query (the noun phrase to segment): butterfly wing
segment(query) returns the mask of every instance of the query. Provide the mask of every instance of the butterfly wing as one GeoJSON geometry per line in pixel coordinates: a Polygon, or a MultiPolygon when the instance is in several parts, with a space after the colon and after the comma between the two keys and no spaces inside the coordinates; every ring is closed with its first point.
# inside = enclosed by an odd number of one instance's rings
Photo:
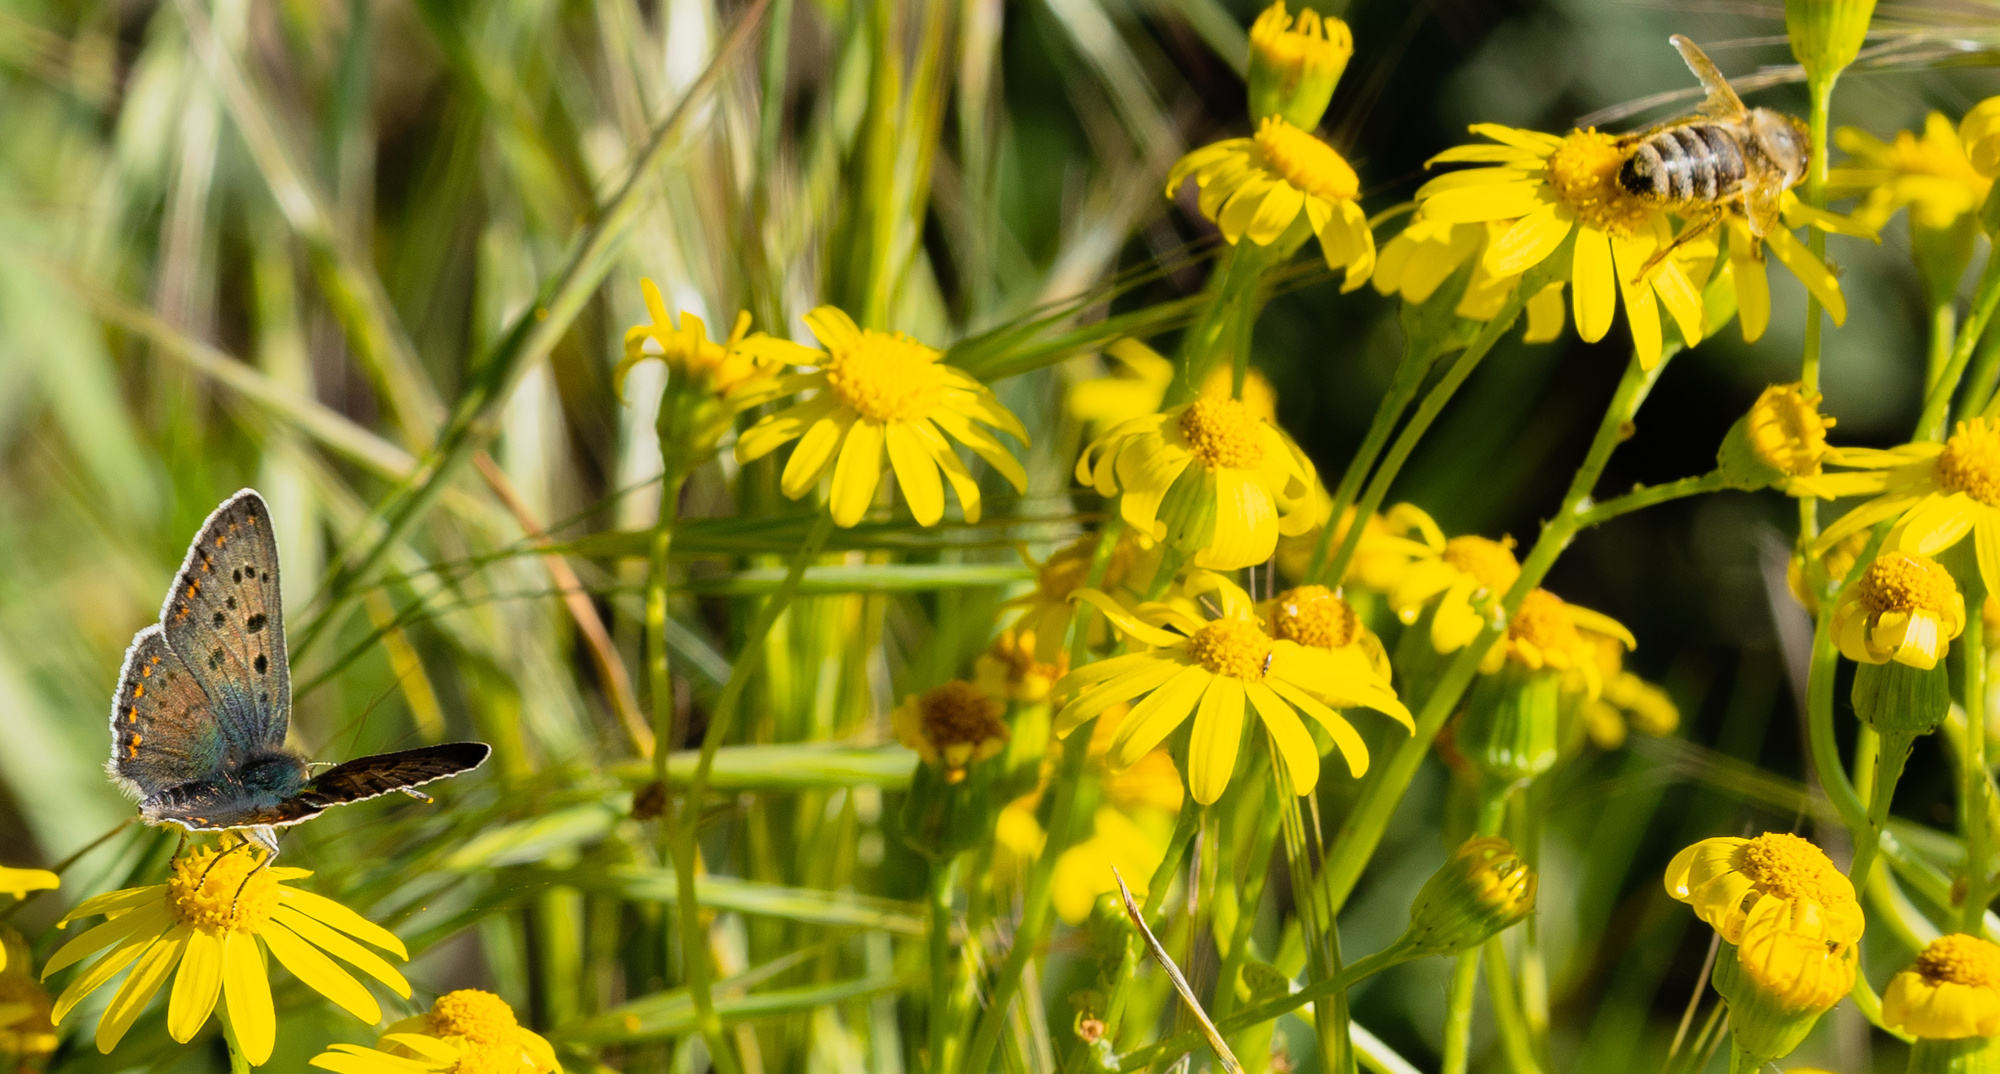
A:
{"type": "Polygon", "coordinates": [[[331,806],[361,801],[470,771],[484,763],[492,750],[487,744],[475,742],[458,742],[360,758],[335,766],[316,777],[291,801],[317,807],[316,812],[331,806]]]}
{"type": "Polygon", "coordinates": [[[206,698],[227,744],[240,754],[284,746],[290,707],[289,676],[279,585],[278,553],[266,503],[254,490],[241,490],[210,514],[191,546],[160,613],[166,645],[178,655],[206,698]]]}
{"type": "Polygon", "coordinates": [[[142,812],[150,823],[168,823],[190,830],[217,830],[282,827],[310,819],[324,811],[325,806],[296,797],[279,800],[273,797],[250,794],[238,783],[221,779],[205,779],[180,784],[148,797],[141,803],[142,812]]]}
{"type": "Polygon", "coordinates": [[[166,789],[219,774],[227,750],[221,727],[210,715],[209,698],[181,658],[167,645],[161,626],[152,625],[138,633],[127,652],[110,721],[113,743],[109,769],[115,781],[135,797],[146,799],[166,789]]]}

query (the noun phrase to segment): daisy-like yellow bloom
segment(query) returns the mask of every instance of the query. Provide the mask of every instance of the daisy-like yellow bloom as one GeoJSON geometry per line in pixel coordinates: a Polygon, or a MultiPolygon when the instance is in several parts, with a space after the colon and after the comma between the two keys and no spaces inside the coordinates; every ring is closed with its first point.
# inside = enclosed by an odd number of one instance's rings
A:
{"type": "MultiPolygon", "coordinates": [[[[845,527],[858,523],[873,502],[886,459],[917,522],[928,527],[943,519],[943,479],[951,484],[969,522],[977,522],[982,507],[978,483],[952,446],[954,440],[972,449],[1019,491],[1026,490],[1026,473],[1020,462],[984,425],[1003,431],[1027,445],[1027,431],[983,383],[941,361],[943,353],[902,334],[860,329],[842,310],[823,305],[804,316],[825,351],[770,339],[753,349],[758,353],[817,370],[778,377],[769,397],[812,390],[812,397],[764,418],[737,440],[738,460],[752,461],[795,439],[799,441],[781,475],[780,490],[791,500],[805,496],[828,470],[833,471],[829,506],[836,524],[845,527]]],[[[759,394],[742,399],[746,404],[768,398],[759,394]]]]}
{"type": "Polygon", "coordinates": [[[1881,1000],[1884,1025],[1924,1039],[1957,1039],[2000,1035],[2000,946],[1979,937],[1958,933],[1942,936],[1928,944],[1912,966],[1893,977],[1881,1000]]]}
{"type": "Polygon", "coordinates": [[[1303,533],[1317,521],[1312,513],[1315,470],[1302,451],[1274,426],[1238,399],[1205,396],[1193,402],[1119,424],[1085,448],[1075,470],[1077,480],[1107,497],[1118,495],[1121,517],[1134,531],[1191,551],[1195,565],[1220,571],[1239,569],[1271,559],[1280,535],[1303,533]]]}
{"type": "Polygon", "coordinates": [[[43,969],[43,979],[102,950],[106,953],[71,981],[56,1002],[52,1018],[58,1024],[83,999],[129,966],[131,970],[101,1017],[96,1034],[98,1050],[109,1055],[160,988],[174,976],[165,1023],[170,1037],[184,1043],[194,1038],[214,1012],[232,1029],[245,1058],[259,1066],[271,1056],[276,1027],[264,953],[314,990],[370,1025],[382,1019],[379,1004],[364,986],[327,955],[335,955],[407,999],[411,987],[398,971],[356,939],[408,959],[399,938],[334,901],[282,883],[312,875],[307,869],[263,867],[261,857],[240,845],[229,850],[202,849],[176,859],[165,884],[123,890],[85,900],[62,919],[62,923],[103,914],[108,920],[72,939],[53,955],[43,969]]]}
{"type": "Polygon", "coordinates": [[[1250,28],[1249,102],[1252,117],[1281,116],[1293,125],[1307,130],[1317,126],[1353,52],[1352,32],[1342,20],[1305,8],[1293,19],[1288,16],[1284,0],[1279,0],[1263,11],[1250,28]]]}
{"type": "MultiPolygon", "coordinates": [[[[1002,603],[1001,609],[1024,609],[1009,629],[1020,635],[1034,636],[1034,659],[1048,665],[1065,658],[1065,647],[1075,607],[1072,597],[1087,583],[1099,540],[1098,534],[1086,534],[1038,563],[1023,549],[1020,556],[1036,569],[1035,589],[1002,603]]],[[[1133,594],[1150,585],[1161,559],[1161,549],[1148,539],[1135,538],[1129,530],[1119,538],[1109,557],[1100,588],[1114,594],[1133,594]]]]}
{"type": "Polygon", "coordinates": [[[1586,702],[1583,712],[1585,730],[1594,745],[1603,750],[1617,749],[1625,742],[1629,729],[1655,738],[1672,734],[1678,726],[1679,712],[1671,697],[1662,689],[1624,668],[1623,657],[1627,647],[1617,638],[1593,633],[1586,635],[1596,653],[1598,674],[1602,687],[1600,696],[1586,702]]]}
{"type": "Polygon", "coordinates": [[[1279,115],[1262,117],[1254,137],[1222,140],[1184,155],[1171,169],[1165,189],[1170,199],[1190,177],[1199,187],[1198,205],[1203,215],[1215,223],[1232,245],[1246,237],[1259,247],[1274,244],[1304,214],[1319,242],[1328,267],[1346,270],[1342,291],[1351,291],[1363,285],[1373,270],[1377,251],[1367,217],[1358,204],[1359,180],[1354,170],[1335,148],[1279,115]]]}
{"type": "Polygon", "coordinates": [[[1989,97],[1967,112],[1960,122],[1958,137],[1969,164],[1975,172],[1988,179],[2000,178],[2000,97],[1989,97]]]}
{"type": "Polygon", "coordinates": [[[947,784],[964,781],[969,764],[999,756],[1012,736],[1003,719],[1006,704],[965,680],[953,680],[919,695],[911,695],[892,712],[891,723],[899,741],[918,753],[923,762],[944,771],[947,784]]]}
{"type": "Polygon", "coordinates": [[[1698,287],[1726,286],[1735,297],[1736,314],[1744,341],[1756,342],[1768,327],[1770,306],[1766,254],[1776,258],[1821,302],[1836,325],[1844,324],[1847,311],[1844,296],[1833,270],[1786,229],[1808,225],[1829,232],[1875,239],[1873,230],[1839,215],[1810,208],[1788,190],[1781,198],[1783,227],[1773,228],[1760,238],[1753,234],[1740,208],[1726,207],[1715,226],[1683,240],[1672,258],[1698,287]],[[1727,258],[1722,258],[1720,240],[1727,236],[1727,258]]]}
{"type": "MultiPolygon", "coordinates": [[[[1368,518],[1344,574],[1343,584],[1385,594],[1418,562],[1433,558],[1447,541],[1432,519],[1416,505],[1403,503],[1368,518]]],[[[1331,513],[1330,499],[1322,488],[1315,488],[1320,523],[1301,535],[1281,537],[1276,559],[1280,570],[1290,578],[1304,578],[1323,528],[1331,513]]],[[[1342,520],[1329,540],[1329,550],[1339,548],[1357,511],[1351,506],[1344,511],[1342,520]]]]}
{"type": "MultiPolygon", "coordinates": [[[[1853,943],[1834,943],[1778,927],[1749,932],[1734,953],[1735,964],[1760,995],[1778,1010],[1789,1012],[1824,1012],[1852,991],[1858,971],[1858,946],[1853,943]]],[[[1733,1020],[1740,1004],[1737,997],[1731,997],[1733,1020]]]]}
{"type": "Polygon", "coordinates": [[[1067,673],[1069,658],[1067,652],[1057,651],[1054,661],[1044,662],[1038,658],[1038,642],[1033,632],[1008,630],[998,635],[988,650],[975,660],[974,680],[979,689],[990,695],[1012,701],[1031,703],[1045,700],[1055,682],[1067,673]]]}
{"type": "Polygon", "coordinates": [[[1840,463],[1844,456],[1827,442],[1827,434],[1837,420],[1818,411],[1823,396],[1797,382],[1767,387],[1744,416],[1733,425],[1718,452],[1717,461],[1732,487],[1749,490],[1773,487],[1798,490],[1801,494],[1819,494],[1823,487],[1819,481],[1824,463],[1840,463]]]}
{"type": "Polygon", "coordinates": [[[1898,519],[1883,547],[1933,557],[1972,533],[1981,574],[1990,592],[2000,592],[2000,427],[1980,417],[1959,424],[1946,443],[1915,442],[1884,451],[1844,448],[1840,464],[1857,472],[1825,475],[1814,484],[1821,497],[1874,496],[1827,527],[1814,546],[1818,555],[1886,519],[1898,519]]]}
{"type": "Polygon", "coordinates": [[[625,380],[633,366],[650,359],[662,360],[673,378],[684,379],[715,395],[724,395],[774,371],[779,363],[765,345],[768,338],[760,332],[753,343],[749,334],[751,319],[749,311],[740,311],[730,335],[721,343],[708,339],[703,321],[692,313],[682,311],[678,328],[671,323],[660,291],[652,279],[641,278],[641,286],[652,323],[630,327],[624,337],[624,355],[614,372],[614,386],[622,397],[625,380]]]}
{"type": "MultiPolygon", "coordinates": [[[[1111,375],[1082,382],[1070,389],[1066,403],[1070,415],[1089,429],[1099,431],[1159,411],[1174,378],[1174,364],[1140,341],[1127,337],[1113,342],[1104,352],[1114,363],[1111,375]]],[[[1276,422],[1276,391],[1262,372],[1252,367],[1247,372],[1240,398],[1253,413],[1267,421],[1276,422]]],[[[1233,395],[1233,368],[1223,363],[1211,371],[1200,388],[1201,397],[1233,395]]]]}
{"type": "Polygon", "coordinates": [[[1385,682],[1392,678],[1389,657],[1380,639],[1363,624],[1358,613],[1332,589],[1319,585],[1305,585],[1286,590],[1259,607],[1266,617],[1265,629],[1274,638],[1292,641],[1302,645],[1330,650],[1356,649],[1385,682]]]}
{"type": "Polygon", "coordinates": [[[1204,574],[1188,584],[1191,595],[1212,595],[1220,601],[1222,617],[1205,622],[1172,609],[1159,612],[1167,627],[1146,623],[1100,591],[1084,590],[1078,597],[1095,605],[1123,636],[1151,649],[1095,663],[1072,672],[1056,689],[1065,702],[1054,721],[1060,737],[1113,706],[1133,701],[1133,709],[1120,723],[1109,750],[1113,767],[1129,767],[1192,716],[1195,721],[1187,768],[1190,789],[1198,803],[1216,802],[1234,771],[1245,718],[1253,709],[1267,730],[1296,793],[1305,794],[1317,786],[1320,751],[1298,713],[1311,717],[1330,737],[1354,776],[1361,776],[1369,765],[1366,745],[1337,708],[1360,706],[1379,710],[1413,729],[1412,719],[1388,683],[1355,646],[1333,651],[1270,637],[1248,595],[1219,575],[1204,574]]]}
{"type": "Polygon", "coordinates": [[[1600,639],[1620,645],[1626,650],[1636,649],[1636,641],[1625,627],[1607,615],[1564,601],[1554,594],[1539,588],[1529,591],[1501,637],[1486,653],[1480,671],[1493,675],[1509,662],[1531,671],[1551,669],[1572,674],[1580,680],[1584,695],[1594,700],[1602,692],[1603,682],[1598,647],[1600,639]]]}
{"type": "Polygon", "coordinates": [[[1496,143],[1456,147],[1434,157],[1430,163],[1475,163],[1489,166],[1442,175],[1422,186],[1416,194],[1425,218],[1443,224],[1514,220],[1482,255],[1487,272],[1500,277],[1517,275],[1555,255],[1574,234],[1569,274],[1573,314],[1580,336],[1589,343],[1604,338],[1622,298],[1637,355],[1647,369],[1658,362],[1663,346],[1659,306],[1664,304],[1690,346],[1702,338],[1705,328],[1700,293],[1673,257],[1655,258],[1673,239],[1666,215],[1656,205],[1626,192],[1615,179],[1624,158],[1617,136],[1581,129],[1563,137],[1484,123],[1470,129],[1496,143]]]}
{"type": "Polygon", "coordinates": [[[1497,541],[1469,534],[1443,541],[1433,526],[1426,536],[1427,554],[1411,562],[1407,570],[1386,590],[1391,607],[1405,624],[1415,623],[1426,606],[1436,601],[1430,631],[1434,649],[1440,653],[1457,651],[1470,643],[1485,625],[1484,609],[1507,592],[1519,577],[1520,569],[1511,537],[1497,541]]]}
{"type": "Polygon", "coordinates": [[[1814,843],[1787,833],[1767,833],[1754,838],[1720,837],[1703,840],[1677,853],[1664,874],[1668,895],[1686,903],[1727,942],[1744,947],[1747,936],[1768,931],[1792,932],[1816,943],[1850,945],[1858,941],[1866,924],[1851,884],[1814,843]]]}
{"type": "Polygon", "coordinates": [[[1953,124],[1942,113],[1930,112],[1921,135],[1908,131],[1898,132],[1891,143],[1853,127],[1841,127],[1834,135],[1835,144],[1851,158],[1829,173],[1829,197],[1863,196],[1863,203],[1851,214],[1858,223],[1877,231],[1899,210],[1908,207],[1912,226],[1937,230],[1949,228],[1967,215],[1976,214],[1992,185],[1992,179],[1975,168],[1953,124]]]}
{"type": "Polygon", "coordinates": [[[392,1024],[379,1039],[377,1048],[337,1043],[310,1061],[312,1066],[344,1074],[560,1074],[561,1067],[548,1040],[520,1025],[511,1007],[493,993],[476,990],[460,990],[441,995],[427,1013],[392,1024]]]}
{"type": "MultiPolygon", "coordinates": [[[[1486,322],[1499,314],[1519,281],[1520,274],[1496,275],[1489,270],[1483,256],[1487,246],[1515,223],[1511,219],[1468,223],[1441,223],[1430,219],[1420,210],[1414,214],[1406,228],[1384,244],[1371,282],[1383,295],[1399,295],[1410,304],[1422,304],[1467,261],[1474,261],[1474,270],[1454,311],[1457,317],[1486,322]]],[[[1560,336],[1566,320],[1562,281],[1551,283],[1526,300],[1524,343],[1551,342],[1560,336]]]]}
{"type": "Polygon", "coordinates": [[[1842,654],[1859,663],[1882,664],[1893,661],[1924,670],[1931,669],[1948,654],[1950,642],[1963,632],[1966,621],[1965,602],[1949,571],[1929,557],[1891,550],[1880,554],[1836,603],[1831,627],[1842,654]]]}

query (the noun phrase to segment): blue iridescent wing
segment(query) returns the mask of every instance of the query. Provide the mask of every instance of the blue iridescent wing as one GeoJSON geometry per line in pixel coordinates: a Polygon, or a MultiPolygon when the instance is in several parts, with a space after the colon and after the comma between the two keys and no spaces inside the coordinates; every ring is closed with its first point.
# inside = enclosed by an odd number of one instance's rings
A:
{"type": "Polygon", "coordinates": [[[227,750],[222,730],[211,714],[209,698],[184,663],[165,642],[161,626],[152,625],[139,632],[127,652],[111,716],[112,754],[108,767],[115,781],[136,797],[145,799],[174,786],[219,776],[227,750]]]}
{"type": "Polygon", "coordinates": [[[238,755],[283,747],[290,713],[289,675],[279,587],[278,553],[267,506],[256,492],[245,488],[213,511],[193,542],[161,611],[161,625],[168,648],[179,655],[208,700],[213,717],[230,747],[238,755]]]}

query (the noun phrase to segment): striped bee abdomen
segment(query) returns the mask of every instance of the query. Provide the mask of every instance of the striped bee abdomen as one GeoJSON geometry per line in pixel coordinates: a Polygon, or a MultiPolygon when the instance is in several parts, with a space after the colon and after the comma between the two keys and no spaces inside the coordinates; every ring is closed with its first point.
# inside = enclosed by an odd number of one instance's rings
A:
{"type": "Polygon", "coordinates": [[[1739,140],[1733,132],[1717,124],[1699,123],[1667,128],[1648,137],[1633,150],[1619,169],[1618,180],[1621,187],[1632,194],[1674,202],[1712,202],[1734,193],[1745,177],[1745,162],[1739,140]]]}

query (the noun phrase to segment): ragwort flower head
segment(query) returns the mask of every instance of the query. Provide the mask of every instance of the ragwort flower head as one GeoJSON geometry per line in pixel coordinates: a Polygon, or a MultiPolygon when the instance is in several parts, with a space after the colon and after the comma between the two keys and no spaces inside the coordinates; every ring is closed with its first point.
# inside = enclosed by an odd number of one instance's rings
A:
{"type": "Polygon", "coordinates": [[[1000,633],[986,652],[975,660],[974,677],[979,688],[990,695],[1013,701],[1031,703],[1045,700],[1054,683],[1068,672],[1069,653],[1057,649],[1051,662],[1039,659],[1039,644],[1033,631],[1006,630],[1000,633]]]}
{"type": "Polygon", "coordinates": [[[1717,454],[1718,465],[1733,487],[1749,490],[1774,487],[1812,493],[1817,487],[1824,463],[1841,461],[1841,453],[1829,445],[1826,434],[1837,422],[1819,411],[1822,396],[1797,382],[1767,387],[1744,416],[1733,425],[1717,454]]]}
{"type": "Polygon", "coordinates": [[[1624,668],[1623,658],[1627,648],[1622,640],[1606,635],[1591,633],[1586,635],[1596,652],[1596,673],[1602,685],[1601,693],[1584,707],[1585,728],[1593,744],[1604,750],[1616,749],[1624,743],[1629,729],[1657,738],[1671,734],[1678,728],[1679,714],[1677,706],[1665,690],[1624,668]]]}
{"type": "MultiPolygon", "coordinates": [[[[1464,534],[1447,540],[1433,539],[1428,545],[1428,554],[1416,560],[1386,591],[1391,607],[1405,624],[1414,624],[1425,608],[1435,602],[1430,634],[1434,649],[1439,653],[1453,652],[1469,644],[1485,625],[1484,609],[1506,593],[1520,576],[1512,538],[1496,540],[1464,534]]],[[[1442,537],[1432,526],[1432,538],[1442,537]]]]}
{"type": "Polygon", "coordinates": [[[1720,837],[1703,840],[1678,853],[1664,874],[1669,895],[1687,904],[1727,942],[1744,947],[1748,935],[1770,930],[1793,932],[1815,942],[1850,945],[1858,941],[1866,925],[1851,883],[1813,843],[1787,833],[1767,833],[1753,838],[1720,837]]]}
{"type": "MultiPolygon", "coordinates": [[[[1520,274],[1494,275],[1483,256],[1488,246],[1512,227],[1513,220],[1495,220],[1471,223],[1439,223],[1417,210],[1406,227],[1382,247],[1372,283],[1379,293],[1400,295],[1408,304],[1422,304],[1469,260],[1474,267],[1454,311],[1455,317],[1488,322],[1501,312],[1520,279],[1520,274]]],[[[1525,301],[1526,325],[1522,341],[1530,343],[1550,342],[1560,336],[1567,316],[1562,281],[1551,282],[1525,301]]]]}
{"type": "Polygon", "coordinates": [[[1421,889],[1411,906],[1411,923],[1404,938],[1426,954],[1455,954],[1469,949],[1528,916],[1534,910],[1539,882],[1535,871],[1505,838],[1474,836],[1461,845],[1421,889]]]}
{"type": "Polygon", "coordinates": [[[1982,938],[1964,934],[1948,934],[1930,942],[1912,965],[1892,979],[1881,1000],[1884,1025],[1926,1040],[2000,1036],[2000,947],[1982,938]]]}
{"type": "Polygon", "coordinates": [[[1222,617],[1206,622],[1169,607],[1156,612],[1164,627],[1143,621],[1100,591],[1081,592],[1127,639],[1152,648],[1092,664],[1071,672],[1055,691],[1065,703],[1054,719],[1060,737],[1114,706],[1134,702],[1112,739],[1109,756],[1114,767],[1131,766],[1193,715],[1187,773],[1195,800],[1206,805],[1219,799],[1234,771],[1246,713],[1254,710],[1269,733],[1295,793],[1304,794],[1317,785],[1320,751],[1298,714],[1306,713],[1330,736],[1354,776],[1365,773],[1368,763],[1367,747],[1337,708],[1368,706],[1413,728],[1411,717],[1390,686],[1356,647],[1329,650],[1271,637],[1247,594],[1221,576],[1203,573],[1188,583],[1190,595],[1214,594],[1221,602],[1222,617]]]}
{"type": "Polygon", "coordinates": [[[749,337],[750,313],[740,310],[730,335],[722,342],[709,341],[702,319],[684,310],[677,328],[671,323],[660,291],[652,279],[641,278],[641,286],[652,323],[630,327],[624,338],[624,355],[614,372],[614,386],[622,398],[626,378],[633,366],[650,359],[659,359],[667,366],[670,377],[720,397],[742,388],[754,379],[770,375],[779,363],[766,345],[766,336],[749,337]]]}
{"type": "Polygon", "coordinates": [[[739,460],[752,461],[795,439],[799,441],[781,476],[780,488],[788,498],[799,499],[832,470],[830,509],[837,526],[856,525],[873,502],[886,459],[916,520],[923,526],[935,525],[944,515],[943,481],[949,481],[969,521],[977,522],[982,507],[978,483],[951,445],[954,440],[972,449],[1019,491],[1026,488],[1026,473],[1020,462],[984,425],[1001,430],[1027,445],[1028,433],[984,384],[942,361],[942,353],[903,334],[860,329],[846,313],[824,305],[804,317],[826,350],[818,351],[771,339],[762,349],[796,365],[817,365],[817,370],[777,378],[773,389],[741,400],[745,405],[802,391],[815,391],[813,397],[768,416],[740,436],[736,448],[739,460]]]}
{"type": "Polygon", "coordinates": [[[1594,700],[1603,688],[1598,648],[1599,639],[1615,642],[1628,651],[1636,648],[1636,641],[1625,627],[1607,615],[1564,601],[1553,593],[1537,588],[1525,595],[1517,612],[1510,618],[1501,640],[1487,651],[1480,670],[1487,674],[1498,673],[1504,663],[1512,663],[1532,672],[1548,669],[1574,673],[1582,680],[1584,693],[1594,700]]]}
{"type": "Polygon", "coordinates": [[[1978,211],[1992,185],[1992,178],[1979,170],[1968,156],[1958,131],[1942,113],[1931,112],[1921,135],[1901,130],[1890,143],[1857,128],[1843,127],[1834,134],[1835,144],[1851,158],[1829,173],[1829,197],[1863,196],[1863,203],[1850,214],[1857,223],[1877,231],[1898,211],[1908,206],[1912,226],[1937,230],[1946,229],[1978,211]]]}
{"type": "Polygon", "coordinates": [[[58,999],[52,1016],[57,1024],[86,997],[129,966],[131,970],[103,1014],[95,1036],[99,1051],[109,1054],[171,974],[175,977],[165,1021],[169,1035],[182,1043],[192,1040],[213,1013],[219,1013],[234,1033],[245,1058],[257,1066],[268,1060],[275,1041],[275,1022],[264,952],[314,990],[371,1025],[381,1020],[381,1007],[365,987],[327,955],[338,956],[407,999],[411,987],[397,970],[356,940],[408,957],[403,944],[393,934],[330,899],[282,883],[312,875],[308,870],[265,866],[259,855],[240,846],[227,850],[202,849],[176,859],[167,883],[124,890],[88,899],[64,916],[63,922],[104,914],[108,920],[67,942],[44,966],[43,978],[108,948],[107,952],[69,984],[58,999]]]}
{"type": "Polygon", "coordinates": [[[1313,465],[1289,438],[1239,400],[1205,395],[1193,402],[1117,425],[1087,447],[1076,466],[1076,479],[1107,497],[1118,495],[1121,517],[1137,532],[1189,552],[1197,566],[1218,570],[1240,569],[1272,558],[1280,535],[1304,533],[1317,521],[1312,511],[1313,465]]]}
{"type": "Polygon", "coordinates": [[[1836,603],[1831,626],[1842,654],[1858,663],[1883,664],[1892,660],[1918,669],[1929,670],[1948,654],[1950,641],[1962,634],[1966,621],[1965,601],[1950,573],[1940,564],[1926,556],[1891,550],[1880,554],[1836,603]]]}
{"type": "Polygon", "coordinates": [[[382,1035],[376,1048],[337,1043],[311,1061],[312,1066],[344,1074],[561,1074],[552,1046],[543,1037],[520,1025],[512,1009],[495,994],[477,990],[460,990],[442,994],[427,1013],[394,1023],[382,1035]]]}
{"type": "Polygon", "coordinates": [[[1958,137],[1969,164],[1978,174],[1988,179],[2000,178],[2000,97],[1989,97],[1973,107],[1961,120],[1958,130],[1958,137]]]}
{"type": "MultiPolygon", "coordinates": [[[[1087,584],[1100,538],[1093,533],[1084,535],[1037,564],[1024,548],[1020,555],[1037,572],[1034,590],[1002,603],[1001,609],[1022,608],[1022,612],[1009,629],[1017,634],[1034,636],[1033,658],[1044,665],[1067,659],[1065,647],[1075,607],[1072,597],[1087,584]]],[[[1136,538],[1129,529],[1119,536],[1109,555],[1099,588],[1116,595],[1145,589],[1158,569],[1162,550],[1149,539],[1136,538]]]]}
{"type": "Polygon", "coordinates": [[[954,680],[919,695],[911,695],[892,714],[892,726],[900,742],[917,752],[925,763],[944,771],[946,783],[961,783],[966,777],[969,764],[999,756],[1012,736],[1003,719],[1005,704],[968,681],[954,680]]]}
{"type": "Polygon", "coordinates": [[[1254,244],[1265,247],[1276,243],[1304,213],[1330,269],[1346,269],[1343,292],[1360,288],[1374,269],[1376,250],[1366,215],[1358,204],[1359,177],[1339,152],[1313,134],[1276,115],[1263,117],[1254,137],[1223,140],[1191,152],[1178,161],[1168,175],[1166,194],[1171,199],[1190,177],[1199,187],[1198,207],[1232,245],[1247,237],[1254,244]]]}
{"type": "Polygon", "coordinates": [[[1250,114],[1254,120],[1277,115],[1299,129],[1310,130],[1318,125],[1353,51],[1353,37],[1345,21],[1305,8],[1294,19],[1288,17],[1284,0],[1279,0],[1261,13],[1249,31],[1250,52],[1249,87],[1250,114]]]}
{"type": "Polygon", "coordinates": [[[1477,163],[1491,166],[1446,174],[1430,181],[1416,193],[1425,218],[1443,224],[1515,221],[1485,249],[1484,268],[1495,277],[1516,276],[1568,248],[1572,311],[1581,338],[1592,343],[1604,337],[1622,297],[1635,348],[1647,369],[1659,361],[1663,344],[1658,306],[1664,304],[1690,346],[1704,336],[1704,321],[1699,291],[1674,257],[1656,257],[1674,241],[1665,213],[1654,203],[1626,192],[1616,179],[1625,155],[1616,136],[1581,129],[1562,137],[1483,123],[1470,128],[1498,144],[1461,146],[1438,155],[1430,163],[1477,163]]]}
{"type": "Polygon", "coordinates": [[[1915,442],[1885,451],[1844,448],[1839,464],[1855,472],[1828,474],[1815,483],[1816,494],[1826,498],[1871,494],[1875,496],[1827,527],[1813,547],[1821,556],[1843,541],[1887,519],[1897,519],[1883,547],[1932,557],[1974,534],[1979,568],[1989,592],[2000,592],[2000,427],[1980,417],[1960,423],[1945,444],[1915,442]]]}

